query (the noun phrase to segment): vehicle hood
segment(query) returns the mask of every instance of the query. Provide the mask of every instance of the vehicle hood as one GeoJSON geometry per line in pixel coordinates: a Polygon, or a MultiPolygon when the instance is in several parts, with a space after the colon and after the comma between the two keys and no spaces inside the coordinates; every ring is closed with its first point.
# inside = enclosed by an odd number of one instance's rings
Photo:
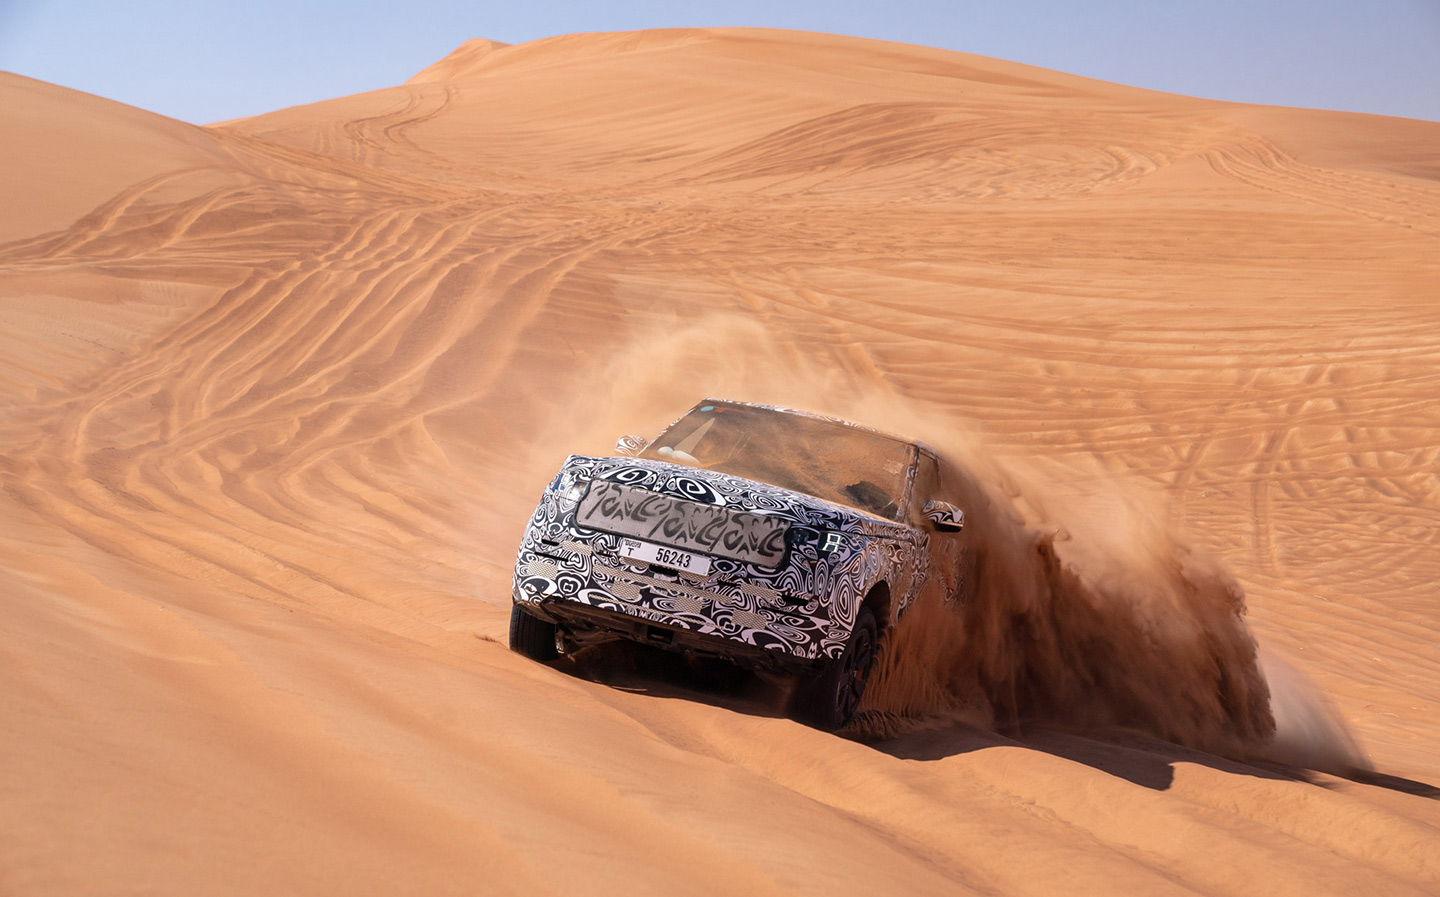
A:
{"type": "Polygon", "coordinates": [[[600,458],[572,455],[565,462],[555,480],[557,484],[570,473],[586,480],[606,480],[663,494],[677,499],[722,507],[728,510],[778,516],[805,527],[857,536],[884,538],[901,538],[910,530],[905,525],[877,517],[855,508],[830,502],[796,491],[716,471],[668,462],[630,457],[612,457],[600,458]]]}

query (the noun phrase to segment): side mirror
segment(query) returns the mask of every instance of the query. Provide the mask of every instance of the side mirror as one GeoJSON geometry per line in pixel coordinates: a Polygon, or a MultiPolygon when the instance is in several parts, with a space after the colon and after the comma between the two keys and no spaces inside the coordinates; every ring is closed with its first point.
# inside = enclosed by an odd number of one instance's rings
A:
{"type": "Polygon", "coordinates": [[[633,457],[638,455],[648,446],[649,441],[643,437],[634,435],[627,435],[618,439],[615,448],[617,455],[633,457]]]}
{"type": "Polygon", "coordinates": [[[962,510],[946,502],[936,500],[932,500],[925,503],[922,514],[938,532],[960,532],[964,525],[964,514],[962,510]]]}

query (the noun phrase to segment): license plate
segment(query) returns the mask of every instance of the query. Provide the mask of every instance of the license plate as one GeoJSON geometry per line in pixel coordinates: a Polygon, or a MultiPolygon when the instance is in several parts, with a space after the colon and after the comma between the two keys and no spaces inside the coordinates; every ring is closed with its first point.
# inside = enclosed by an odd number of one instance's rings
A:
{"type": "Polygon", "coordinates": [[[645,562],[683,571],[700,576],[708,576],[711,569],[711,558],[704,555],[633,539],[626,538],[621,540],[620,555],[626,559],[645,562]]]}

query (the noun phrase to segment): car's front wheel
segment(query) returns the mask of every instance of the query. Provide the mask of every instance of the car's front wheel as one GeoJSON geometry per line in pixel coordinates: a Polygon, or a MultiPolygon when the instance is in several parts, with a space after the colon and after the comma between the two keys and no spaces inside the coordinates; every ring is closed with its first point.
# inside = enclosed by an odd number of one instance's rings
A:
{"type": "Polygon", "coordinates": [[[523,610],[519,603],[514,603],[512,607],[509,635],[509,645],[512,650],[536,661],[547,662],[558,658],[558,652],[556,643],[557,629],[555,624],[540,619],[523,610]]]}
{"type": "Polygon", "coordinates": [[[862,698],[878,653],[878,629],[874,615],[868,608],[862,607],[844,652],[817,677],[800,683],[797,687],[792,706],[795,716],[802,721],[825,731],[835,731],[847,724],[854,715],[862,698]]]}

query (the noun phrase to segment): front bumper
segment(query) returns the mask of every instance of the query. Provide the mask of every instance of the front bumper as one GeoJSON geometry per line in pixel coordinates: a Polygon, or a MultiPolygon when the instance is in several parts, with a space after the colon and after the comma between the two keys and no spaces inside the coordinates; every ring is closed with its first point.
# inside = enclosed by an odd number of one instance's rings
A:
{"type": "Polygon", "coordinates": [[[536,602],[522,599],[517,588],[515,600],[525,605],[527,611],[558,625],[561,629],[581,637],[592,634],[610,635],[617,639],[648,645],[684,655],[722,659],[746,669],[808,675],[819,670],[818,662],[778,650],[763,648],[715,635],[702,633],[564,599],[549,599],[536,602]]]}
{"type": "MultiPolygon", "coordinates": [[[[711,638],[713,642],[737,646],[731,650],[707,649],[705,653],[716,656],[756,656],[766,662],[747,665],[768,667],[812,665],[833,652],[822,650],[834,626],[830,606],[806,590],[779,587],[779,582],[767,582],[751,568],[733,561],[717,559],[711,576],[702,578],[618,557],[620,537],[604,533],[586,534],[569,531],[545,541],[532,529],[523,541],[515,569],[514,600],[530,606],[560,602],[634,618],[639,623],[711,638]],[[769,655],[783,655],[792,659],[776,662],[769,655]]],[[[697,647],[713,643],[706,640],[694,640],[697,647]]]]}

